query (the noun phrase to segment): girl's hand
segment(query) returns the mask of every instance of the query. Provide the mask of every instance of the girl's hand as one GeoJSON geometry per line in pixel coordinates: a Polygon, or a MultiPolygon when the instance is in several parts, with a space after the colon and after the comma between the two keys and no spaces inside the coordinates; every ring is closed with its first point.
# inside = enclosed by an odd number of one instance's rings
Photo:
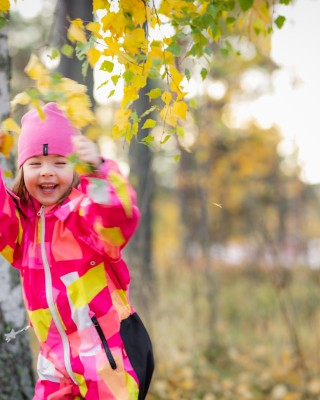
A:
{"type": "Polygon", "coordinates": [[[96,169],[100,166],[101,162],[101,158],[100,157],[98,148],[96,144],[85,136],[81,135],[76,135],[72,137],[73,147],[74,145],[74,150],[78,157],[83,161],[90,164],[96,169]]]}

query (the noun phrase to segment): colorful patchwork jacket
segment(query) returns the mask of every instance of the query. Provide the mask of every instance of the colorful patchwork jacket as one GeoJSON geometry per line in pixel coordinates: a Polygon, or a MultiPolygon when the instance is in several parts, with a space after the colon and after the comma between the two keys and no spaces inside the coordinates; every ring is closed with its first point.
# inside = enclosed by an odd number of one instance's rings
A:
{"type": "MultiPolygon", "coordinates": [[[[127,266],[121,255],[121,250],[135,231],[139,217],[139,211],[135,203],[135,193],[118,169],[117,164],[110,160],[104,160],[97,174],[80,178],[80,184],[63,203],[55,206],[42,206],[34,199],[24,206],[15,195],[8,190],[0,178],[0,253],[11,265],[20,270],[25,303],[30,322],[40,343],[38,366],[39,381],[62,383],[67,379],[77,386],[82,397],[100,399],[145,399],[153,370],[152,346],[146,330],[129,301],[128,294],[130,278],[127,266]],[[90,382],[96,382],[96,395],[88,396],[90,382]]],[[[39,398],[48,398],[43,394],[39,398]]]]}

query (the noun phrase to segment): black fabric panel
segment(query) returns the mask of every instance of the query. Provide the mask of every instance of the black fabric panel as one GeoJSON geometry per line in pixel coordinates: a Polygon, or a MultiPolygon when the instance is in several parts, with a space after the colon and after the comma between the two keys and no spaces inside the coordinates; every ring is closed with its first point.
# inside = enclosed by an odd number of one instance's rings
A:
{"type": "Polygon", "coordinates": [[[140,387],[138,400],[145,400],[150,384],[154,369],[154,360],[151,340],[139,316],[135,313],[121,322],[120,332],[125,348],[126,352],[133,368],[138,376],[140,387]]]}

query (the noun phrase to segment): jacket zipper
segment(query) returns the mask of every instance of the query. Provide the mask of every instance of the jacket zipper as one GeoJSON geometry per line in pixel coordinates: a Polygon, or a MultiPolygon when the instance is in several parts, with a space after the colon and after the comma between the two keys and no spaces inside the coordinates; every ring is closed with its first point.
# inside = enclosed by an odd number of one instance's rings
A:
{"type": "Polygon", "coordinates": [[[115,370],[117,367],[116,363],[113,356],[111,352],[108,344],[104,334],[98,321],[96,317],[97,316],[92,316],[91,319],[94,325],[101,340],[106,354],[110,364],[111,368],[115,370]]]}
{"type": "Polygon", "coordinates": [[[76,385],[79,385],[72,370],[70,356],[70,350],[68,338],[65,332],[61,322],[60,317],[56,309],[54,301],[52,283],[52,278],[50,268],[47,257],[46,253],[45,244],[45,221],[44,210],[45,206],[42,205],[37,215],[40,217],[41,225],[40,237],[41,237],[40,243],[41,245],[41,254],[44,267],[45,277],[45,281],[46,297],[49,308],[54,322],[59,333],[61,337],[64,351],[64,360],[66,369],[70,377],[76,385]]]}

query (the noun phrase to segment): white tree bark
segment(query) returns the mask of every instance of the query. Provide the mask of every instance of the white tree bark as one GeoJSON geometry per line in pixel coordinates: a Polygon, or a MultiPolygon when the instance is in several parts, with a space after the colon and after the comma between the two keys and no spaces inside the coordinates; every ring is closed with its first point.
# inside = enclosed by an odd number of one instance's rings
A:
{"type": "Polygon", "coordinates": [[[0,32],[0,119],[1,121],[9,114],[10,110],[10,95],[9,88],[10,66],[9,58],[8,39],[8,28],[3,28],[0,32]]]}
{"type": "MultiPolygon", "coordinates": [[[[12,267],[0,256],[0,396],[1,400],[28,400],[32,398],[34,387],[34,381],[32,363],[32,359],[29,342],[29,334],[23,333],[16,339],[8,344],[4,339],[4,334],[9,332],[12,328],[18,330],[26,325],[26,315],[24,309],[20,284],[19,273],[12,267]]],[[[10,62],[8,44],[8,32],[7,28],[3,28],[0,32],[0,121],[8,117],[10,110],[10,62]]],[[[2,161],[5,161],[4,156],[2,161]]]]}

